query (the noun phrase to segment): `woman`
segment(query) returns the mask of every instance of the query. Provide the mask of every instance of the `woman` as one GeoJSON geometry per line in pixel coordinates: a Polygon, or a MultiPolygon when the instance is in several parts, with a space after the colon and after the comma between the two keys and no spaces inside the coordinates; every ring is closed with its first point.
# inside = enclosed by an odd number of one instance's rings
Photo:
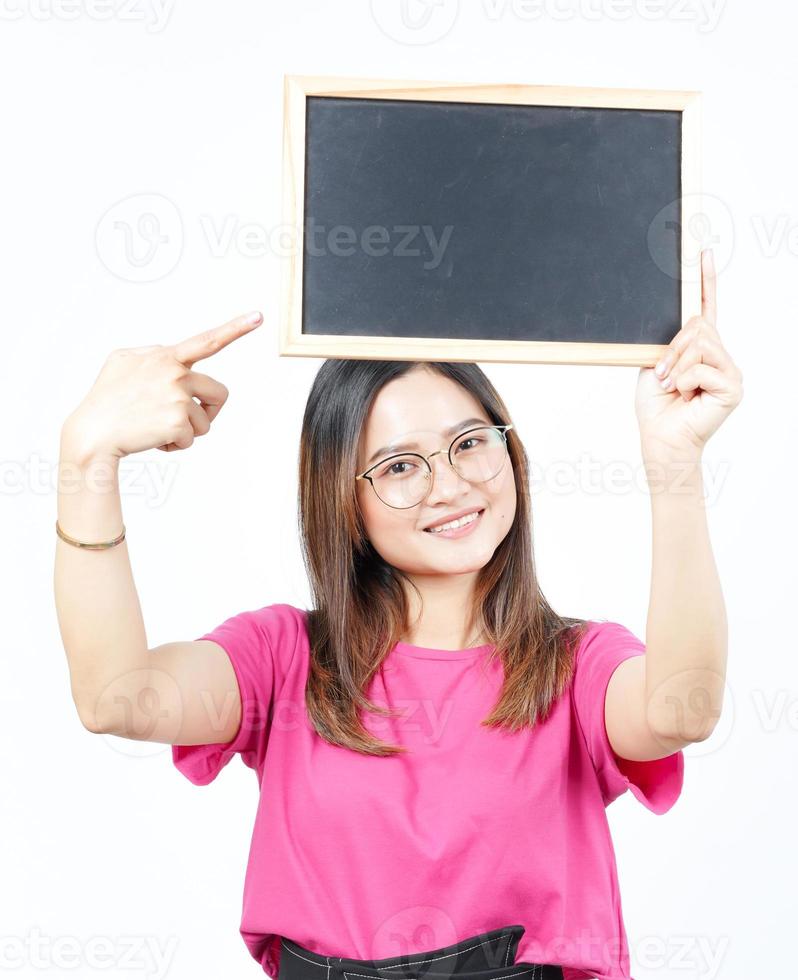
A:
{"type": "Polygon", "coordinates": [[[56,598],[76,706],[88,730],[171,743],[174,763],[194,784],[208,784],[236,753],[257,772],[261,792],[247,871],[241,932],[249,950],[271,976],[286,980],[348,980],[352,977],[580,978],[629,979],[629,958],[605,807],[628,788],[654,814],[669,810],[682,791],[684,745],[707,737],[719,712],[725,676],[726,619],[703,509],[700,462],[703,445],[742,397],[741,376],[716,334],[714,269],[704,255],[702,311],[675,336],[663,359],[670,384],[659,384],[660,370],[640,369],[636,405],[653,513],[653,573],[645,645],[619,623],[562,618],[549,607],[538,586],[533,555],[526,454],[500,397],[476,364],[327,360],[314,381],[303,420],[299,477],[302,542],[314,600],[311,612],[281,602],[237,613],[200,639],[148,649],[126,550],[116,475],[119,458],[150,448],[183,449],[206,432],[228,395],[225,387],[191,367],[259,324],[259,313],[176,344],[116,351],[62,430],[61,453],[85,477],[76,493],[59,493],[56,598]],[[111,477],[102,493],[86,477],[102,467],[111,477]]]}

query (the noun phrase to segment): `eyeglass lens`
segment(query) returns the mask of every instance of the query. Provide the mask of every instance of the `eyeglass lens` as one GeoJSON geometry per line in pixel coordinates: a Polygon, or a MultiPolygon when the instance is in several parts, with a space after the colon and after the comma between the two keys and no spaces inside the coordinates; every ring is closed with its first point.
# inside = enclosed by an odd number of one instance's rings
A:
{"type": "MultiPolygon", "coordinates": [[[[419,455],[405,454],[388,458],[371,473],[374,489],[381,500],[390,506],[401,508],[411,507],[421,502],[428,493],[432,477],[430,467],[419,455]]],[[[451,449],[452,462],[458,474],[467,481],[477,483],[484,482],[499,474],[506,457],[506,444],[502,433],[494,428],[487,427],[470,430],[451,449]]]]}

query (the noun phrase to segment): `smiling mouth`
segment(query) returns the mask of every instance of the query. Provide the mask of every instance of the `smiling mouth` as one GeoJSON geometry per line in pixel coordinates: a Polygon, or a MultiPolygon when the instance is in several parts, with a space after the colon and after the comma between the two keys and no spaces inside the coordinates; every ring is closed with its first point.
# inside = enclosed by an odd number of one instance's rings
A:
{"type": "Polygon", "coordinates": [[[479,520],[484,512],[484,508],[481,508],[462,518],[455,522],[449,522],[445,524],[430,527],[422,529],[425,533],[436,534],[459,530],[469,526],[479,520]]]}

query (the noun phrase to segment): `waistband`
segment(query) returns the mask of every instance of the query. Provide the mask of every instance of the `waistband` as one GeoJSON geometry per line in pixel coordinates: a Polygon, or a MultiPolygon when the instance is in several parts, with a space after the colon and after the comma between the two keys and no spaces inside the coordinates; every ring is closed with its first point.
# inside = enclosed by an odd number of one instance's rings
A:
{"type": "Polygon", "coordinates": [[[518,944],[525,930],[523,925],[517,924],[476,934],[444,947],[379,959],[362,960],[323,954],[309,950],[287,937],[281,937],[279,980],[402,980],[448,980],[453,977],[463,980],[563,980],[562,968],[557,965],[515,961],[518,944]]]}

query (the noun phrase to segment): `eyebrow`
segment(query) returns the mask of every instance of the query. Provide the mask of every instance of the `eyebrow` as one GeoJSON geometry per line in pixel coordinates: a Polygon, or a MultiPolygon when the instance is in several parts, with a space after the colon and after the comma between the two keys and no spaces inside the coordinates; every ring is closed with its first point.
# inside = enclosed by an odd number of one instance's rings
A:
{"type": "MultiPolygon", "coordinates": [[[[383,455],[397,453],[419,448],[417,442],[409,442],[384,446],[374,452],[366,463],[366,469],[373,462],[383,455]]],[[[491,423],[482,418],[470,418],[457,423],[444,431],[443,435],[447,437],[452,437],[462,430],[469,427],[481,425],[491,425],[491,423]]]]}

